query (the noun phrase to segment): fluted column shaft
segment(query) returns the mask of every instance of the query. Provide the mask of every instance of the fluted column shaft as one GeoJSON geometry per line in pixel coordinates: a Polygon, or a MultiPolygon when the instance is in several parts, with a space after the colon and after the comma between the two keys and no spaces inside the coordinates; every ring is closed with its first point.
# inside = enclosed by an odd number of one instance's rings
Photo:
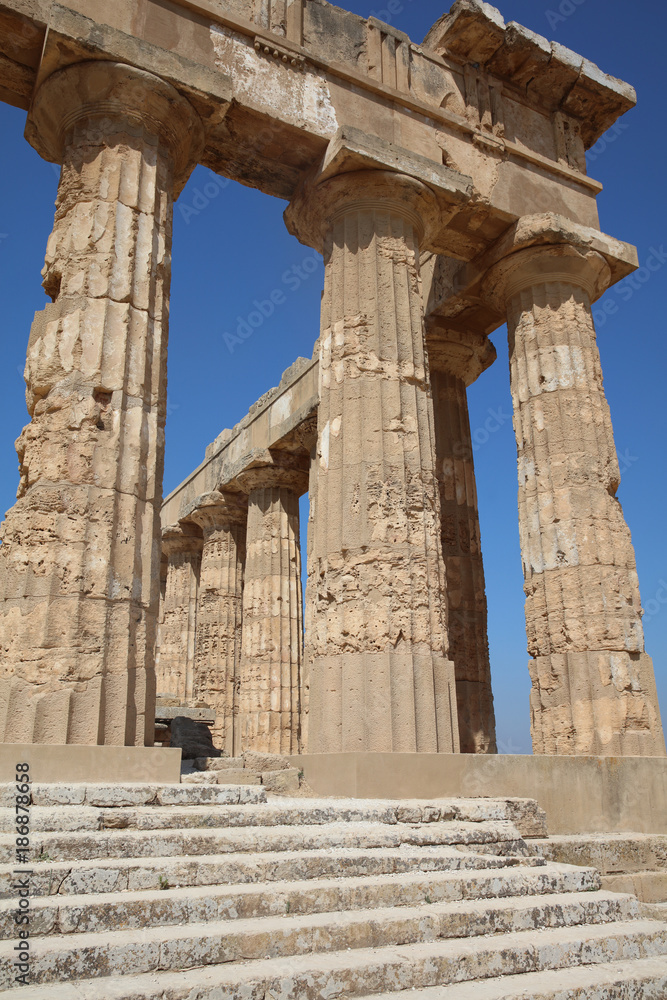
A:
{"type": "Polygon", "coordinates": [[[525,584],[528,645],[532,682],[531,709],[534,753],[619,755],[663,755],[665,751],[651,658],[645,654],[637,573],[630,533],[616,495],[620,477],[590,303],[608,281],[608,266],[600,255],[567,247],[523,249],[501,265],[499,287],[507,304],[514,417],[518,454],[520,535],[525,584]]]}
{"type": "Polygon", "coordinates": [[[185,706],[193,701],[194,693],[196,623],[201,556],[203,541],[200,533],[181,526],[174,526],[162,532],[162,549],[167,561],[167,571],[156,653],[156,692],[179,698],[185,706]]]}
{"type": "Polygon", "coordinates": [[[311,641],[317,594],[313,557],[313,539],[317,514],[317,471],[318,467],[317,452],[317,415],[315,414],[305,425],[302,439],[304,447],[308,452],[308,483],[309,503],[306,548],[306,573],[304,603],[304,641],[303,660],[301,670],[299,744],[300,752],[306,752],[308,745],[310,696],[310,679],[313,650],[311,641]]]}
{"type": "Polygon", "coordinates": [[[446,575],[448,614],[449,655],[455,664],[457,705],[461,753],[496,753],[495,726],[487,631],[487,608],[471,434],[466,387],[495,359],[495,352],[485,337],[450,332],[428,338],[428,352],[433,394],[438,483],[440,492],[441,536],[446,575]]]}
{"type": "Polygon", "coordinates": [[[299,497],[307,485],[307,475],[297,470],[267,467],[246,473],[242,481],[249,492],[247,550],[243,606],[243,629],[240,695],[240,731],[242,748],[283,754],[296,753],[300,750],[300,727],[301,667],[303,655],[303,620],[299,518],[299,497]]]}
{"type": "Polygon", "coordinates": [[[170,268],[172,201],[196,161],[189,155],[200,140],[201,124],[191,107],[169,84],[132,67],[104,61],[73,65],[52,75],[39,87],[25,133],[41,154],[62,163],[54,228],[47,247],[43,286],[54,301],[35,317],[29,341],[25,375],[30,422],[17,441],[21,477],[17,501],[3,525],[0,570],[2,677],[0,739],[54,743],[153,744],[155,690],[154,651],[159,591],[160,523],[166,394],[167,309],[170,268]]]}
{"type": "Polygon", "coordinates": [[[201,561],[197,615],[193,693],[195,698],[204,702],[215,710],[216,720],[212,730],[215,742],[231,756],[239,752],[239,700],[244,566],[246,554],[246,533],[247,507],[244,499],[232,494],[208,494],[197,508],[188,517],[202,528],[204,538],[201,561]]]}
{"type": "Polygon", "coordinates": [[[377,170],[339,175],[302,194],[288,209],[288,222],[301,238],[315,246],[319,226],[326,265],[320,344],[320,392],[316,488],[311,561],[314,595],[309,646],[312,650],[308,751],[313,752],[353,751],[455,751],[458,747],[453,664],[447,659],[444,572],[439,536],[439,503],[436,479],[432,399],[424,346],[424,328],[419,271],[419,245],[425,221],[434,209],[428,188],[406,177],[377,170]]]}

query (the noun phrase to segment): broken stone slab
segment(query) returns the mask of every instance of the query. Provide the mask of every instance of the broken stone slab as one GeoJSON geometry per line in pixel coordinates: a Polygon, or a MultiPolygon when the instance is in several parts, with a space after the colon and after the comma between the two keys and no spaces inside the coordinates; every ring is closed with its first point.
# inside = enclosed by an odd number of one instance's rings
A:
{"type": "Polygon", "coordinates": [[[186,773],[181,776],[181,783],[195,785],[210,785],[217,784],[217,779],[215,773],[199,772],[192,773],[186,773]]]}
{"type": "Polygon", "coordinates": [[[223,752],[214,746],[210,730],[206,724],[181,715],[172,719],[170,747],[181,747],[183,760],[191,760],[201,757],[220,757],[223,752]]]}
{"type": "Polygon", "coordinates": [[[246,751],[243,755],[244,765],[246,768],[260,772],[286,770],[290,768],[290,762],[288,758],[277,754],[262,753],[257,751],[246,751]]]}
{"type": "Polygon", "coordinates": [[[157,705],[155,717],[156,722],[170,722],[178,718],[184,718],[213,725],[216,720],[216,715],[213,709],[206,707],[201,707],[191,708],[180,705],[176,706],[163,706],[157,705]]]}
{"type": "Polygon", "coordinates": [[[300,784],[299,771],[295,768],[291,768],[286,770],[275,770],[262,772],[261,777],[261,783],[267,790],[279,794],[296,794],[299,790],[300,784]]]}
{"type": "Polygon", "coordinates": [[[233,785],[237,784],[244,785],[262,785],[260,774],[251,770],[230,768],[216,771],[208,772],[212,775],[219,785],[233,785]]]}

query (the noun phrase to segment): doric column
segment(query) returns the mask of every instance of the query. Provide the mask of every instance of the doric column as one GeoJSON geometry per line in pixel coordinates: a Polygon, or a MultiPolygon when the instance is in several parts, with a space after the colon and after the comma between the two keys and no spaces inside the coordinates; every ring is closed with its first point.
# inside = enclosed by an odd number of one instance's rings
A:
{"type": "Polygon", "coordinates": [[[246,567],[243,600],[243,631],[240,694],[240,736],[242,748],[283,754],[296,753],[300,750],[299,739],[301,667],[303,652],[303,623],[299,518],[299,496],[308,489],[308,474],[299,461],[276,452],[266,464],[246,470],[237,480],[248,493],[248,521],[246,567]]]}
{"type": "Polygon", "coordinates": [[[167,571],[156,655],[156,692],[179,698],[184,705],[192,703],[194,695],[195,637],[201,556],[203,541],[201,532],[193,525],[181,524],[166,527],[162,533],[162,550],[167,560],[167,571]]]}
{"type": "Polygon", "coordinates": [[[424,348],[424,326],[419,269],[419,249],[424,230],[438,212],[431,189],[407,176],[378,170],[344,173],[301,190],[285,214],[289,227],[304,242],[324,251],[325,276],[320,343],[320,400],[318,416],[318,464],[312,542],[312,571],[316,593],[312,610],[309,751],[459,751],[454,669],[447,657],[444,570],[439,534],[439,502],[436,478],[432,398],[424,348]]]}
{"type": "Polygon", "coordinates": [[[447,586],[449,654],[455,665],[457,705],[461,753],[496,753],[496,744],[487,629],[487,608],[471,434],[466,390],[495,359],[496,351],[484,335],[447,328],[432,327],[427,336],[428,358],[432,385],[435,422],[436,472],[440,494],[441,534],[447,586]]]}
{"type": "Polygon", "coordinates": [[[313,415],[305,425],[302,439],[304,446],[309,451],[309,463],[308,484],[309,500],[307,534],[306,571],[304,608],[304,648],[301,675],[300,718],[300,752],[306,752],[308,745],[311,665],[314,652],[312,641],[316,611],[317,597],[317,587],[314,558],[314,539],[317,514],[317,472],[318,468],[317,451],[318,436],[317,431],[317,415],[313,415]]]}
{"type": "Polygon", "coordinates": [[[616,494],[620,477],[590,305],[607,285],[610,274],[606,260],[594,251],[562,245],[533,247],[513,253],[493,269],[486,285],[507,308],[515,430],[518,450],[520,535],[525,583],[528,647],[531,657],[533,750],[538,753],[664,756],[665,750],[651,660],[644,651],[640,598],[633,546],[616,494]]]}
{"type": "Polygon", "coordinates": [[[25,374],[30,421],[17,442],[21,476],[17,500],[3,526],[0,556],[2,685],[0,703],[8,708],[0,724],[0,739],[40,742],[153,745],[154,651],[159,586],[160,522],[166,392],[166,363],[172,203],[198,158],[203,128],[191,106],[168,83],[125,64],[100,61],[75,64],[48,77],[36,93],[26,129],[27,137],[43,157],[62,163],[54,228],[47,247],[43,286],[54,302],[35,317],[30,336],[25,374]]]}
{"type": "Polygon", "coordinates": [[[188,519],[201,527],[204,538],[201,562],[197,611],[193,695],[215,709],[216,721],[212,730],[216,744],[232,756],[239,751],[238,726],[243,585],[247,512],[245,497],[232,493],[214,492],[199,498],[195,509],[188,514],[188,519]]]}

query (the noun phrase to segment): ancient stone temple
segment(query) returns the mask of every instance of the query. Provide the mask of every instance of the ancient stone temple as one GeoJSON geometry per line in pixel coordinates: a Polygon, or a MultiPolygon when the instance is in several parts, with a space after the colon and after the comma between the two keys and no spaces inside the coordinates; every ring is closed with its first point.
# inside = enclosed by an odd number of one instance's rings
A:
{"type": "Polygon", "coordinates": [[[30,420],[17,443],[21,474],[17,502],[5,516],[0,551],[0,741],[152,747],[157,690],[184,705],[214,709],[216,741],[230,756],[246,749],[284,754],[357,752],[493,754],[496,749],[483,562],[466,391],[496,359],[488,334],[508,323],[535,754],[658,757],[666,754],[651,658],[645,651],[633,544],[616,495],[620,477],[592,316],[593,302],[638,266],[635,248],[600,231],[596,202],[601,185],[586,173],[585,151],[636,101],[633,89],[569,50],[504,19],[489,3],[458,0],[419,43],[372,17],[364,19],[320,0],[184,0],[102,4],[95,0],[0,0],[0,98],[27,110],[26,138],[42,157],[62,166],[55,217],[42,276],[51,303],[36,315],[28,340],[25,375],[30,420]],[[311,359],[299,359],[237,425],[212,441],[200,466],[162,502],[172,207],[197,164],[287,201],[286,228],[325,259],[322,311],[311,359]],[[309,493],[308,553],[300,552],[299,497],[309,493]]]}

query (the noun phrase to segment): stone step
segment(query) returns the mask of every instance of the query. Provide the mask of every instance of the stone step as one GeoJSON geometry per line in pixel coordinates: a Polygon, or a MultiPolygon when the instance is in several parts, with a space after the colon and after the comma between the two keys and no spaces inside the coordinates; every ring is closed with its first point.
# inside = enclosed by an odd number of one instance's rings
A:
{"type": "MultiPolygon", "coordinates": [[[[189,806],[219,804],[224,805],[262,803],[267,801],[266,790],[257,786],[224,785],[152,784],[76,783],[66,784],[33,782],[30,786],[31,806],[63,806],[123,807],[134,806],[189,806]]],[[[0,783],[0,807],[15,811],[17,788],[14,783],[0,783]]]]}
{"type": "MultiPolygon", "coordinates": [[[[599,889],[599,876],[594,870],[554,865],[524,867],[476,872],[423,872],[300,881],[213,887],[170,887],[165,879],[164,890],[104,893],[91,897],[84,895],[45,897],[31,900],[30,913],[31,935],[41,937],[52,935],[141,929],[148,927],[277,916],[371,909],[508,897],[593,892],[599,889]]],[[[0,940],[13,940],[16,935],[16,898],[0,901],[0,940]]]]}
{"type": "MultiPolygon", "coordinates": [[[[135,930],[31,938],[30,947],[30,974],[32,983],[52,983],[113,975],[121,969],[126,976],[165,970],[179,971],[204,966],[317,953],[341,952],[350,949],[393,949],[399,946],[449,939],[469,939],[486,935],[509,935],[552,928],[569,928],[605,924],[612,939],[617,932],[614,922],[629,922],[638,915],[638,902],[631,897],[601,892],[555,894],[538,897],[432,903],[423,902],[420,906],[301,915],[189,923],[185,926],[161,926],[135,930]]],[[[14,941],[0,943],[0,988],[8,989],[13,983],[14,941]]],[[[667,950],[667,927],[662,928],[667,950]]]]}
{"type": "Polygon", "coordinates": [[[576,865],[589,865],[597,868],[603,875],[625,873],[667,870],[667,834],[629,834],[605,834],[561,835],[532,841],[531,846],[536,852],[549,860],[576,865]]]}
{"type": "MultiPolygon", "coordinates": [[[[401,846],[390,848],[332,848],[231,855],[205,855],[194,857],[153,857],[148,864],[144,858],[122,858],[96,861],[62,862],[42,862],[34,867],[30,880],[31,894],[35,897],[149,890],[160,890],[165,883],[172,886],[205,886],[313,879],[337,876],[353,877],[412,872],[467,871],[499,870],[514,865],[541,867],[547,864],[542,858],[472,853],[448,846],[424,847],[401,846]]],[[[11,887],[15,879],[14,864],[0,866],[0,899],[11,899],[16,895],[11,887]]]]}
{"type": "MultiPolygon", "coordinates": [[[[29,821],[31,832],[57,832],[114,829],[141,829],[146,830],[176,828],[321,825],[336,822],[368,822],[392,825],[399,823],[414,825],[437,822],[460,821],[470,823],[484,823],[490,820],[514,822],[518,810],[503,800],[444,800],[430,803],[360,802],[353,800],[282,799],[259,804],[229,803],[225,800],[233,797],[234,790],[216,786],[214,791],[223,794],[209,802],[169,805],[161,801],[157,809],[155,805],[135,806],[117,805],[108,807],[86,804],[33,805],[30,809],[29,821]]],[[[16,824],[15,808],[0,808],[0,832],[12,832],[16,824]]]]}
{"type": "MultiPolygon", "coordinates": [[[[477,850],[484,848],[495,854],[505,853],[519,855],[528,853],[525,843],[512,823],[499,821],[486,823],[436,822],[420,826],[356,822],[330,823],[325,825],[171,830],[103,830],[95,832],[33,833],[30,837],[31,862],[38,865],[41,861],[86,860],[112,857],[145,858],[222,853],[353,847],[396,847],[403,843],[415,845],[471,845],[477,850]]],[[[14,860],[16,848],[14,835],[2,834],[0,838],[0,864],[9,864],[14,860]]]]}
{"type": "Polygon", "coordinates": [[[367,995],[358,1000],[663,1000],[667,995],[667,957],[660,957],[592,965],[571,969],[563,969],[469,982],[463,987],[456,985],[429,987],[422,989],[367,995]]]}
{"type": "MultiPolygon", "coordinates": [[[[156,1000],[185,1000],[196,996],[197,1000],[257,1000],[271,996],[286,1000],[320,1000],[324,997],[369,997],[388,991],[413,990],[435,985],[472,983],[476,980],[602,963],[652,958],[667,955],[667,926],[647,919],[610,924],[549,928],[536,934],[534,930],[469,938],[426,941],[383,948],[371,947],[326,953],[293,955],[286,959],[271,958],[175,971],[159,967],[159,952],[170,954],[169,942],[163,942],[155,951],[150,972],[138,975],[116,975],[76,982],[73,962],[57,982],[53,974],[48,984],[30,986],[30,1000],[156,1000]]],[[[130,934],[129,945],[138,956],[152,945],[143,942],[148,932],[130,934]]],[[[24,986],[7,990],[8,1000],[27,997],[24,986]]],[[[35,941],[35,954],[43,953],[48,941],[35,941]]],[[[458,986],[457,1000],[465,1000],[465,991],[458,986]]],[[[204,924],[200,932],[208,935],[209,928],[204,924]]],[[[427,927],[431,918],[423,916],[427,927]]],[[[199,942],[205,949],[206,937],[199,942]]],[[[633,996],[627,992],[623,1000],[633,996]]]]}

